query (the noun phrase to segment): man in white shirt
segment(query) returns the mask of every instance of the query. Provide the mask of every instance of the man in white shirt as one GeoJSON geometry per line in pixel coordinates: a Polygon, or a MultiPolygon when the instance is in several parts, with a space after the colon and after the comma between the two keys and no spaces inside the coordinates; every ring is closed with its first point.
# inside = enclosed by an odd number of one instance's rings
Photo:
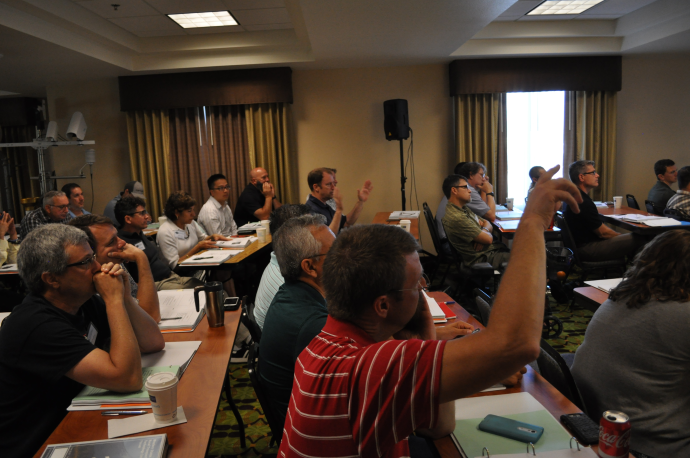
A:
{"type": "Polygon", "coordinates": [[[209,188],[210,196],[206,203],[202,207],[198,215],[198,221],[202,226],[207,234],[220,234],[226,237],[237,235],[237,226],[234,220],[232,212],[228,204],[229,192],[230,188],[225,176],[221,174],[215,174],[208,178],[207,183],[209,188]]]}

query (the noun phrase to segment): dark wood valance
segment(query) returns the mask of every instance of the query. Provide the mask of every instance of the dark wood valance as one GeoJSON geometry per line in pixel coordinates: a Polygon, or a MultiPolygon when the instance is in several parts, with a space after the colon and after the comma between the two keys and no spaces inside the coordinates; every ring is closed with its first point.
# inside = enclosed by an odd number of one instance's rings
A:
{"type": "Polygon", "coordinates": [[[621,91],[622,61],[621,56],[590,56],[588,57],[556,57],[454,60],[450,65],[450,95],[511,92],[534,92],[559,90],[572,91],[621,91]]]}
{"type": "Polygon", "coordinates": [[[127,111],[143,109],[163,109],[263,103],[293,102],[291,71],[289,67],[196,72],[132,76],[119,76],[119,84],[121,111],[127,111]]]}

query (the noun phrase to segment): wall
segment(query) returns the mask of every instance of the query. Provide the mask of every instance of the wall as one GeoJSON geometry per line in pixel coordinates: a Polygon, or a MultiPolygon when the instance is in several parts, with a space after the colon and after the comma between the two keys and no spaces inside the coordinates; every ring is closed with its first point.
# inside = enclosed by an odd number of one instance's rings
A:
{"type": "MultiPolygon", "coordinates": [[[[690,165],[690,89],[687,85],[690,81],[690,55],[674,55],[659,57],[645,56],[623,57],[623,87],[618,96],[617,155],[616,195],[634,194],[642,209],[649,190],[656,181],[653,170],[653,165],[658,159],[669,158],[675,161],[678,167],[690,165]]],[[[673,189],[677,189],[677,185],[673,185],[673,189]]]]}
{"type": "MultiPolygon", "coordinates": [[[[442,197],[441,186],[442,181],[454,165],[453,152],[452,104],[448,91],[448,65],[322,70],[298,70],[293,72],[294,112],[299,158],[300,196],[306,197],[309,192],[306,177],[309,171],[318,167],[331,167],[337,169],[338,186],[343,194],[345,211],[349,212],[356,200],[356,192],[368,178],[373,182],[374,189],[358,221],[370,224],[376,212],[401,210],[399,141],[386,141],[383,128],[383,101],[397,98],[408,99],[410,125],[414,132],[414,150],[419,208],[416,199],[410,203],[409,192],[413,187],[411,181],[407,182],[408,209],[421,209],[422,202],[428,202],[434,213],[442,197]]],[[[434,252],[426,224],[421,214],[422,244],[427,251],[434,252]]],[[[406,152],[410,142],[405,140],[404,147],[406,152]]]]}
{"type": "Polygon", "coordinates": [[[85,197],[85,209],[90,210],[92,206],[95,213],[101,213],[108,202],[124,188],[124,184],[131,180],[127,134],[126,117],[119,109],[118,82],[116,78],[106,78],[73,85],[47,86],[47,99],[49,119],[58,123],[58,131],[64,138],[72,115],[76,111],[80,111],[84,116],[87,126],[85,140],[95,140],[96,144],[91,146],[57,147],[51,148],[53,166],[47,170],[54,170],[58,176],[76,176],[85,162],[84,153],[89,148],[96,149],[96,162],[93,168],[93,183],[95,198],[92,194],[88,165],[84,169],[85,179],[58,180],[58,188],[69,182],[76,182],[82,187],[85,197]]]}

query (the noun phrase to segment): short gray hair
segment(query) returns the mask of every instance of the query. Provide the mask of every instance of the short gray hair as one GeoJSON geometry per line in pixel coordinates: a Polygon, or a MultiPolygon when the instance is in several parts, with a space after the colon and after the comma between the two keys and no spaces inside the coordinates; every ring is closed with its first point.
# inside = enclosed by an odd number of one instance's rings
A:
{"type": "Polygon", "coordinates": [[[287,220],[278,231],[274,234],[273,239],[274,249],[279,266],[281,274],[286,281],[294,281],[298,280],[302,273],[301,262],[320,253],[322,245],[313,235],[311,229],[313,227],[325,226],[326,220],[323,215],[315,214],[308,214],[287,220]]]}
{"type": "Polygon", "coordinates": [[[41,295],[45,292],[46,286],[41,277],[43,273],[51,273],[59,276],[66,271],[69,260],[69,256],[67,252],[67,247],[88,244],[88,237],[82,230],[62,224],[46,224],[31,231],[22,242],[17,258],[19,274],[31,293],[41,295]]]}
{"type": "Polygon", "coordinates": [[[584,173],[587,166],[591,165],[591,166],[595,167],[595,162],[590,160],[589,161],[585,160],[581,160],[571,163],[569,169],[569,176],[572,182],[579,185],[579,175],[584,173]]]}
{"type": "Polygon", "coordinates": [[[43,207],[53,204],[55,196],[56,197],[61,197],[65,196],[66,197],[65,193],[61,191],[50,191],[43,195],[43,207]]]}

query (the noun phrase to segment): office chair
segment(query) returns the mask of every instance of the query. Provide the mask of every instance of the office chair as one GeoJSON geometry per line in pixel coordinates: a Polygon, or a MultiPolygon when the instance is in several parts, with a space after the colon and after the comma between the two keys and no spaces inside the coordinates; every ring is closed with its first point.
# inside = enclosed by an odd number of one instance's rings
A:
{"type": "Polygon", "coordinates": [[[282,439],[283,427],[278,421],[278,417],[273,410],[271,404],[267,398],[260,383],[258,370],[259,348],[259,344],[255,342],[250,347],[248,358],[248,372],[250,380],[271,430],[272,436],[269,446],[279,445],[282,439]]]}
{"type": "Polygon", "coordinates": [[[661,216],[663,216],[663,209],[656,205],[653,201],[647,200],[645,200],[645,204],[647,212],[650,213],[661,216]]]}
{"type": "Polygon", "coordinates": [[[561,355],[542,338],[540,344],[541,350],[537,362],[540,374],[560,392],[587,415],[587,413],[585,405],[568,366],[561,355]]]}
{"type": "Polygon", "coordinates": [[[254,303],[249,303],[248,296],[244,295],[242,299],[242,313],[240,319],[242,323],[248,330],[253,341],[257,343],[260,342],[262,334],[262,330],[256,321],[254,315],[254,303]]]}
{"type": "Polygon", "coordinates": [[[423,202],[423,212],[425,217],[435,250],[438,253],[434,259],[435,263],[435,267],[430,279],[432,283],[441,263],[446,262],[447,266],[440,284],[445,282],[450,266],[449,258],[450,252],[447,239],[441,240],[436,223],[435,219],[427,203],[423,202]]]}
{"type": "MultiPolygon", "coordinates": [[[[474,264],[469,266],[463,261],[461,256],[453,246],[451,243],[447,243],[451,253],[451,257],[460,275],[460,280],[453,295],[456,295],[469,286],[470,282],[474,282],[480,289],[486,289],[486,284],[488,280],[494,277],[495,271],[492,265],[487,262],[474,264]]],[[[494,281],[494,288],[496,286],[494,281]]]]}
{"type": "Polygon", "coordinates": [[[634,196],[630,194],[626,194],[626,198],[628,207],[638,210],[640,210],[640,208],[634,196]]]}
{"type": "Polygon", "coordinates": [[[672,218],[678,221],[686,221],[690,220],[687,214],[680,210],[676,209],[665,208],[663,214],[667,217],[672,218]]]}

